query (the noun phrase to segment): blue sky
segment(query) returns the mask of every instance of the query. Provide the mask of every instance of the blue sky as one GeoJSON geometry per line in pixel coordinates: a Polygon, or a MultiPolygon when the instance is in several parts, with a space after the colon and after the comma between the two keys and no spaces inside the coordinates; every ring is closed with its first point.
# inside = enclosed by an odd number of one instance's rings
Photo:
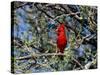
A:
{"type": "MultiPolygon", "coordinates": [[[[13,27],[15,28],[14,31],[14,36],[17,37],[21,37],[25,38],[27,37],[23,37],[22,33],[27,33],[28,29],[32,26],[31,25],[25,22],[25,21],[27,17],[27,13],[22,9],[20,8],[16,10],[16,13],[18,21],[18,28],[19,32],[16,30],[17,26],[13,27]],[[19,36],[17,36],[18,33],[19,36]]],[[[30,41],[32,38],[32,34],[30,34],[32,33],[28,34],[30,41]]]]}

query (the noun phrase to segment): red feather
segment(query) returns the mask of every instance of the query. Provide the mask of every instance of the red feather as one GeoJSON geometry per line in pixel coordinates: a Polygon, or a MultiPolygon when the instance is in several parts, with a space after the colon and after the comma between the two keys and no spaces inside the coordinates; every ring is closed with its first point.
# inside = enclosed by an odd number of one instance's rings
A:
{"type": "Polygon", "coordinates": [[[63,23],[61,24],[57,27],[57,46],[59,49],[59,51],[57,52],[64,53],[64,49],[65,49],[67,43],[67,39],[65,29],[65,25],[63,23]]]}

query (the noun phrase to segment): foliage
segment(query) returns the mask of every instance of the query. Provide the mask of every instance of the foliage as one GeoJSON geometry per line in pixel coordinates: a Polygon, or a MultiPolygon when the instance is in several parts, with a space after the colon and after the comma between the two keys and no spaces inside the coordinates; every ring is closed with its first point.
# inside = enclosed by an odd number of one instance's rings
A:
{"type": "Polygon", "coordinates": [[[13,33],[12,36],[13,37],[12,44],[12,51],[11,56],[13,64],[12,65],[12,72],[17,73],[21,73],[40,72],[50,72],[59,71],[76,70],[89,69],[93,69],[97,68],[97,7],[95,6],[86,6],[76,5],[56,4],[41,3],[21,2],[14,2],[14,7],[12,15],[14,15],[14,17],[12,17],[12,20],[14,20],[14,24],[12,25],[14,29],[12,32],[13,33]],[[64,53],[64,58],[62,61],[59,57],[59,53],[57,56],[56,49],[57,49],[56,44],[56,36],[57,38],[56,31],[55,32],[57,25],[61,22],[65,23],[67,31],[66,32],[67,37],[68,35],[68,40],[64,53]],[[14,72],[13,70],[14,68],[14,72]]]}

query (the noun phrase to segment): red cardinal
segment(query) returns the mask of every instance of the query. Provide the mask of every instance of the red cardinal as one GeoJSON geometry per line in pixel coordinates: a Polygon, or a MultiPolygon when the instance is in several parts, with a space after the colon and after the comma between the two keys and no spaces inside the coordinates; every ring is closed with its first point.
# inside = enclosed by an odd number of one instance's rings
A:
{"type": "Polygon", "coordinates": [[[67,39],[65,30],[65,26],[62,22],[61,24],[59,24],[56,31],[57,31],[57,47],[59,48],[58,53],[61,52],[59,53],[64,53],[64,49],[65,49],[67,43],[67,39]]]}

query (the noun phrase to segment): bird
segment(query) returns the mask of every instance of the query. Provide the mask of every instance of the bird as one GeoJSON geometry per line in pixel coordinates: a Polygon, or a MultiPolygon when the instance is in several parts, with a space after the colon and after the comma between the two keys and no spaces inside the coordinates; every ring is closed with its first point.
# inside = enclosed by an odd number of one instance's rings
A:
{"type": "Polygon", "coordinates": [[[66,30],[65,25],[64,23],[60,23],[57,27],[56,31],[57,33],[57,49],[58,47],[57,53],[64,53],[64,49],[66,48],[67,42],[66,30]]]}

